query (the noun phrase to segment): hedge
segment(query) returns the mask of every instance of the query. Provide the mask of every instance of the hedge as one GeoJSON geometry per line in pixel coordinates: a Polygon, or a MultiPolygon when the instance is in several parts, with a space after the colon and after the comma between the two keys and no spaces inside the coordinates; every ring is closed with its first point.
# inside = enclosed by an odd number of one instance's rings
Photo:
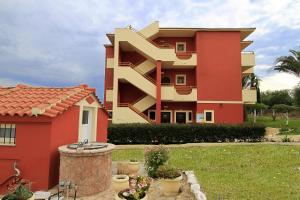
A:
{"type": "Polygon", "coordinates": [[[256,142],[260,141],[264,138],[265,132],[265,127],[262,125],[253,125],[249,124],[239,125],[226,125],[204,124],[203,125],[197,124],[162,124],[158,125],[152,124],[111,124],[108,128],[108,142],[116,144],[174,144],[187,143],[210,142],[230,142],[237,141],[252,142],[256,142]]]}

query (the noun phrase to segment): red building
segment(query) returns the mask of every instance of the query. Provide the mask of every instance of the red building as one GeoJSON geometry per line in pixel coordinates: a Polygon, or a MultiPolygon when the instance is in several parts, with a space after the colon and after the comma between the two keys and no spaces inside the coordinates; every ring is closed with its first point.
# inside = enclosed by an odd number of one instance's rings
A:
{"type": "Polygon", "coordinates": [[[113,123],[153,123],[188,123],[192,122],[205,123],[243,123],[243,103],[256,103],[256,90],[251,88],[242,89],[242,77],[253,73],[255,62],[255,56],[253,52],[246,52],[242,51],[253,42],[244,39],[253,32],[255,28],[161,28],[157,21],[139,31],[135,30],[130,26],[125,28],[117,28],[113,34],[106,34],[112,44],[105,45],[106,51],[105,84],[104,105],[108,109],[113,123]]]}
{"type": "Polygon", "coordinates": [[[62,145],[73,143],[87,139],[91,141],[106,142],[107,136],[108,115],[95,94],[95,89],[90,88],[86,85],[82,85],[75,87],[56,88],[34,87],[23,85],[18,85],[15,87],[0,88],[0,184],[14,173],[12,165],[16,161],[21,172],[22,178],[32,181],[33,190],[38,190],[51,188],[58,183],[59,173],[59,154],[57,148],[62,145]]]}

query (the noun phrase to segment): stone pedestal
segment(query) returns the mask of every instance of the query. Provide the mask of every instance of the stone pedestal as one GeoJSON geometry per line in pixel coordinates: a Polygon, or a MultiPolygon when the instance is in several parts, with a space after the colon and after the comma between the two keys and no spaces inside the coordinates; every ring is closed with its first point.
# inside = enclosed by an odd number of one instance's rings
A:
{"type": "Polygon", "coordinates": [[[76,184],[77,188],[77,196],[79,197],[93,195],[97,193],[101,192],[109,188],[111,183],[112,170],[111,167],[111,153],[114,146],[113,144],[108,144],[107,148],[103,148],[91,150],[82,150],[70,149],[65,146],[59,147],[60,157],[60,172],[59,181],[71,181],[72,184],[76,184]]]}

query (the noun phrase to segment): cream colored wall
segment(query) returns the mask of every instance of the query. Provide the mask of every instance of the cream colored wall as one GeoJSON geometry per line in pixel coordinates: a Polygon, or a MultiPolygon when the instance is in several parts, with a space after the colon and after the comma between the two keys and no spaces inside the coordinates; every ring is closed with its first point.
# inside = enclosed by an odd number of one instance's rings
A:
{"type": "Polygon", "coordinates": [[[242,90],[242,98],[244,103],[247,103],[252,104],[257,102],[257,93],[255,89],[250,89],[252,90],[247,89],[243,89],[245,90],[242,90]]]}
{"type": "Polygon", "coordinates": [[[253,53],[248,53],[242,52],[241,57],[241,65],[244,66],[255,66],[255,54],[253,53]]]}
{"type": "Polygon", "coordinates": [[[146,96],[139,101],[134,104],[133,106],[139,110],[139,111],[143,112],[150,107],[156,103],[156,99],[148,95],[146,96]]]}
{"type": "Polygon", "coordinates": [[[254,73],[254,67],[250,67],[250,68],[243,70],[243,74],[250,74],[254,73]]]}
{"type": "Polygon", "coordinates": [[[106,67],[109,68],[114,68],[114,58],[107,58],[106,63],[106,67]]]}
{"type": "Polygon", "coordinates": [[[101,106],[98,102],[98,101],[94,96],[94,95],[89,95],[89,96],[77,103],[75,104],[80,107],[79,118],[79,127],[78,140],[80,140],[82,133],[82,129],[81,125],[82,121],[82,113],[84,108],[90,108],[92,111],[92,121],[93,121],[91,129],[92,131],[92,135],[93,141],[96,141],[97,122],[98,114],[98,110],[101,106]],[[85,99],[89,97],[90,96],[94,99],[94,102],[91,104],[88,103],[85,99]]]}
{"type": "Polygon", "coordinates": [[[148,123],[147,121],[135,112],[130,109],[131,108],[125,107],[116,107],[113,114],[113,118],[112,122],[115,123],[148,123]]]}
{"type": "Polygon", "coordinates": [[[137,66],[136,65],[137,72],[138,70],[141,74],[145,74],[151,71],[155,68],[156,68],[156,64],[152,61],[148,59],[146,60],[137,66]]]}
{"type": "Polygon", "coordinates": [[[117,71],[117,76],[118,78],[122,78],[128,81],[138,88],[146,93],[151,96],[155,98],[156,98],[156,87],[153,83],[149,81],[144,77],[136,71],[130,67],[118,67],[117,70],[115,69],[114,71],[117,71]]]}
{"type": "Polygon", "coordinates": [[[175,49],[161,49],[155,46],[151,43],[146,40],[145,38],[134,31],[127,28],[123,29],[116,29],[115,33],[115,37],[117,37],[119,41],[123,41],[128,42],[133,46],[139,50],[142,54],[153,61],[159,60],[166,61],[174,61],[176,56],[174,50],[175,49]]]}
{"type": "Polygon", "coordinates": [[[196,66],[197,64],[197,55],[196,53],[192,53],[192,54],[191,58],[187,59],[179,59],[176,55],[175,60],[173,64],[174,67],[181,66],[196,66]]]}
{"type": "Polygon", "coordinates": [[[159,21],[154,21],[154,22],[148,25],[141,30],[139,32],[144,35],[144,36],[148,38],[158,33],[159,31],[159,21]]]}
{"type": "Polygon", "coordinates": [[[113,90],[111,90],[107,89],[106,92],[106,101],[111,102],[113,101],[113,90]]]}
{"type": "Polygon", "coordinates": [[[193,101],[197,101],[197,88],[193,88],[191,93],[187,95],[184,95],[178,94],[174,86],[162,86],[161,89],[161,99],[165,101],[187,101],[185,102],[193,101]]]}

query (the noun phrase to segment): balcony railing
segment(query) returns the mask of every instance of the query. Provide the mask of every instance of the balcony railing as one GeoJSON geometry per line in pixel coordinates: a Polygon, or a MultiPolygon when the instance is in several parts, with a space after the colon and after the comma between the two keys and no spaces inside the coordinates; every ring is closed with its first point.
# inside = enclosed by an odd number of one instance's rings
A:
{"type": "Polygon", "coordinates": [[[248,51],[250,52],[242,52],[241,57],[241,64],[244,68],[245,67],[255,66],[255,55],[253,51],[248,51]]]}
{"type": "Polygon", "coordinates": [[[257,101],[257,93],[256,89],[243,89],[242,92],[242,98],[244,103],[250,103],[250,104],[258,102],[257,101]]]}

